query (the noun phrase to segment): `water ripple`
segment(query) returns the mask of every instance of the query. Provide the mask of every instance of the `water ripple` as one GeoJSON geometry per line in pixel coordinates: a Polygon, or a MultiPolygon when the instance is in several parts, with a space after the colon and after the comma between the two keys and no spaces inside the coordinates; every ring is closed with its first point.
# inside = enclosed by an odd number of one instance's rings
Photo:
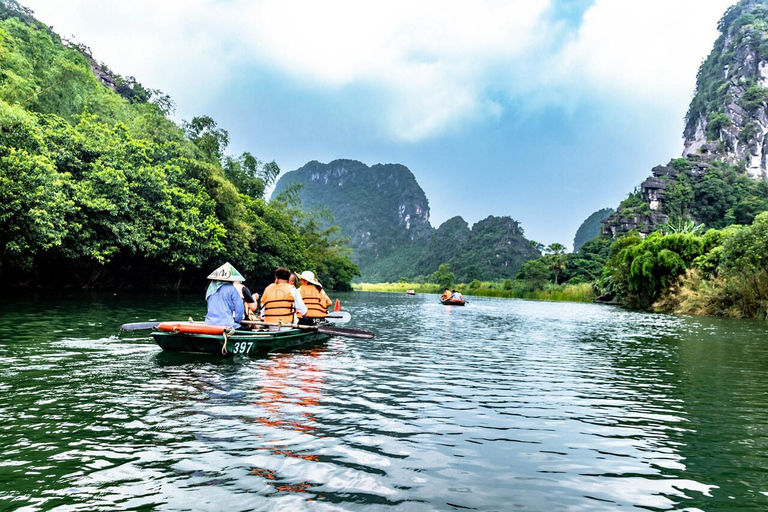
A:
{"type": "Polygon", "coordinates": [[[475,298],[464,309],[441,306],[434,296],[356,293],[342,297],[358,328],[377,331],[375,341],[334,338],[322,345],[253,359],[164,354],[145,336],[134,333],[116,335],[119,322],[199,315],[197,298],[176,297],[137,301],[135,306],[102,297],[77,298],[88,306],[73,310],[61,305],[50,322],[41,322],[32,304],[3,304],[0,313],[0,501],[25,510],[122,510],[132,508],[167,510],[568,510],[614,510],[622,506],[661,510],[764,510],[768,504],[768,479],[764,471],[768,442],[768,336],[759,323],[645,314],[605,306],[475,298]]]}

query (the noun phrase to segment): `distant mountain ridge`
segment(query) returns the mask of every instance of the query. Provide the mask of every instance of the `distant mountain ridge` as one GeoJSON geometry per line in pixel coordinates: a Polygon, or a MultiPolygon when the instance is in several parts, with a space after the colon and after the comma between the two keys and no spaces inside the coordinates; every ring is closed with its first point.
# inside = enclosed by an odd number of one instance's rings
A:
{"type": "Polygon", "coordinates": [[[394,281],[404,277],[411,279],[433,273],[441,263],[448,263],[459,280],[513,278],[525,261],[539,257],[539,252],[530,245],[518,223],[509,217],[488,217],[471,227],[460,217],[453,217],[435,230],[429,222],[430,209],[426,196],[410,170],[401,164],[378,164],[370,167],[359,161],[340,159],[324,164],[313,160],[299,169],[287,173],[280,178],[273,193],[273,198],[295,183],[301,186],[299,193],[305,211],[327,208],[333,214],[333,223],[340,227],[342,235],[349,238],[354,253],[353,259],[360,267],[363,281],[394,281]]]}

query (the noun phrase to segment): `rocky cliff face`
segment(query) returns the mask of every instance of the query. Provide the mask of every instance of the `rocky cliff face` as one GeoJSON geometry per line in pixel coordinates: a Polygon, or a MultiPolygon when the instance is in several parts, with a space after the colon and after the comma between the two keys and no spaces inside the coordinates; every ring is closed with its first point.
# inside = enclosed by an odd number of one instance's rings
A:
{"type": "Polygon", "coordinates": [[[760,179],[768,179],[768,116],[766,112],[768,96],[768,4],[765,0],[742,0],[726,12],[719,24],[720,35],[711,53],[699,69],[695,94],[686,117],[683,157],[694,154],[720,158],[732,164],[744,161],[748,175],[760,179]]]}

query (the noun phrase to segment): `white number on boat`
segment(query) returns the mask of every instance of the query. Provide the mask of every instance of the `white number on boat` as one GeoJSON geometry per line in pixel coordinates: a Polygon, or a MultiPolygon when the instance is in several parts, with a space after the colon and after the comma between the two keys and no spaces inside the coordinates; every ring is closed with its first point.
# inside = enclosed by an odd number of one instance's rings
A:
{"type": "Polygon", "coordinates": [[[254,342],[235,342],[233,346],[232,353],[239,353],[241,354],[250,352],[254,342]]]}

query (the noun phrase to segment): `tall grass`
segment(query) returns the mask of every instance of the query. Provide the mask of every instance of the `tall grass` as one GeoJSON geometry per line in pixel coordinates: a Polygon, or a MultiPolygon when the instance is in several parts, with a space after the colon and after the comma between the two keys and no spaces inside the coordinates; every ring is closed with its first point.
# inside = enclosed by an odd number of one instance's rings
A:
{"type": "Polygon", "coordinates": [[[357,291],[382,292],[391,292],[404,293],[408,290],[412,289],[418,293],[442,293],[443,290],[437,284],[431,283],[422,284],[408,283],[399,283],[353,283],[353,289],[357,291]]]}
{"type": "MultiPolygon", "coordinates": [[[[453,287],[465,295],[473,296],[493,297],[575,302],[593,302],[596,296],[590,283],[556,285],[549,283],[539,287],[532,287],[528,282],[516,280],[505,280],[496,282],[484,282],[474,281],[469,284],[460,284],[453,287]]],[[[434,283],[353,283],[353,289],[357,291],[404,293],[411,288],[418,293],[442,293],[442,288],[434,283]]]]}

